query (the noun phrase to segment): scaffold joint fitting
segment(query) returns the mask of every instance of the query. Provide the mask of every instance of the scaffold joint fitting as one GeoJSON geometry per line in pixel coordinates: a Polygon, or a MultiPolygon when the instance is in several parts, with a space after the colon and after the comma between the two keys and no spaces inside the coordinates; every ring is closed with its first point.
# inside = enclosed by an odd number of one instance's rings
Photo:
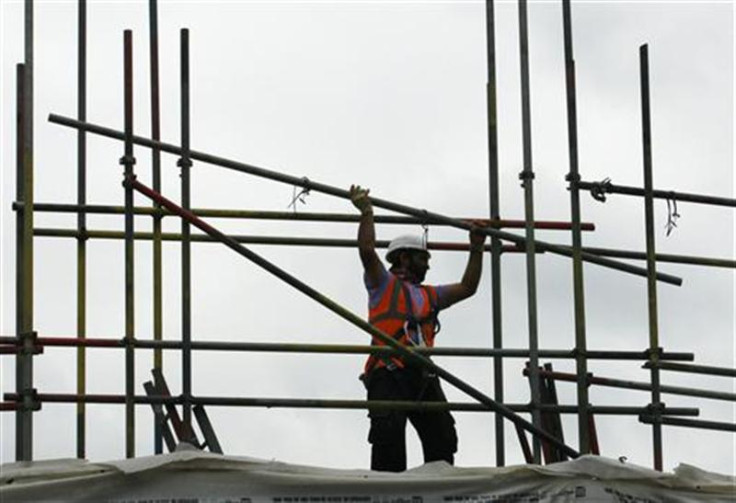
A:
{"type": "Polygon", "coordinates": [[[533,171],[529,170],[524,170],[520,172],[518,176],[520,180],[524,181],[529,180],[533,180],[535,179],[535,175],[533,171]]]}
{"type": "Polygon", "coordinates": [[[651,403],[646,406],[647,414],[640,416],[640,421],[642,416],[646,416],[648,420],[647,422],[656,423],[661,423],[661,417],[665,412],[666,408],[665,403],[661,402],[651,403]]]}
{"type": "Polygon", "coordinates": [[[662,347],[659,347],[655,348],[648,348],[645,352],[647,356],[647,358],[651,361],[659,361],[662,357],[664,351],[662,347]]]}
{"type": "Polygon", "coordinates": [[[133,188],[133,183],[137,180],[137,176],[135,174],[131,173],[132,174],[126,174],[122,183],[123,187],[128,188],[133,188]]]}
{"type": "Polygon", "coordinates": [[[590,387],[593,383],[593,380],[594,376],[592,372],[587,372],[585,378],[585,383],[586,387],[590,387]]]}
{"type": "Polygon", "coordinates": [[[187,157],[180,157],[177,162],[177,166],[181,167],[182,168],[190,168],[193,164],[191,160],[187,157]]]}
{"type": "Polygon", "coordinates": [[[22,410],[38,411],[41,410],[42,405],[38,397],[38,392],[36,388],[30,388],[23,391],[18,397],[19,404],[19,408],[22,410]]]}
{"type": "Polygon", "coordinates": [[[18,344],[20,347],[19,353],[27,355],[36,353],[36,344],[38,337],[38,333],[35,331],[31,331],[18,334],[18,344]]]}
{"type": "Polygon", "coordinates": [[[125,155],[120,158],[119,164],[126,166],[132,166],[136,164],[136,157],[132,156],[125,155]]]}
{"type": "Polygon", "coordinates": [[[577,173],[570,172],[566,174],[565,179],[568,183],[569,182],[574,185],[581,181],[581,177],[579,173],[577,173]]]}

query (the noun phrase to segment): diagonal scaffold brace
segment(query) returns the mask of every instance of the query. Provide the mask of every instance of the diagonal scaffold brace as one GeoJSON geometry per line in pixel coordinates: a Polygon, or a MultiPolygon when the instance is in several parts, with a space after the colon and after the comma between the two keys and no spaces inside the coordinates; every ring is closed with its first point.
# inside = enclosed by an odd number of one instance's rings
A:
{"type": "MultiPolygon", "coordinates": [[[[190,159],[287,184],[349,200],[350,196],[349,191],[307,179],[293,176],[240,162],[227,159],[190,149],[189,154],[190,159]]],[[[415,217],[428,224],[441,224],[469,231],[475,228],[471,223],[436,213],[411,207],[371,196],[372,204],[377,207],[415,217]]],[[[48,118],[49,122],[119,140],[125,140],[125,134],[113,129],[50,113],[48,118]]],[[[647,269],[607,258],[588,252],[580,252],[583,261],[647,278],[647,269]]],[[[133,135],[132,140],[134,144],[181,156],[184,149],[178,146],[133,135]]],[[[489,227],[477,228],[478,232],[523,246],[526,244],[526,238],[513,233],[489,227]]],[[[535,240],[535,248],[540,252],[545,251],[570,258],[574,257],[572,247],[535,240]]],[[[682,278],[657,271],[656,280],[681,287],[682,278]]]]}
{"type": "Polygon", "coordinates": [[[210,225],[190,211],[184,209],[152,189],[136,180],[135,175],[125,177],[124,186],[132,188],[160,205],[231,249],[290,285],[349,322],[395,349],[402,355],[433,372],[447,382],[484,405],[490,410],[500,414],[533,435],[549,442],[569,456],[575,458],[580,455],[577,451],[543,430],[538,428],[507,407],[498,403],[466,382],[440,367],[426,357],[404,346],[354,313],[338,304],[303,282],[210,225]]]}

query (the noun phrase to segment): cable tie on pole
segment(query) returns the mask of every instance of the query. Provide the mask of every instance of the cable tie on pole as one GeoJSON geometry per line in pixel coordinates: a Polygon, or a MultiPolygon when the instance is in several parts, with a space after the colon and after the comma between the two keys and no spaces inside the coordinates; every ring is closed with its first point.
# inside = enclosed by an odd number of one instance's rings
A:
{"type": "Polygon", "coordinates": [[[427,214],[426,210],[422,210],[424,211],[424,217],[422,221],[421,226],[423,230],[422,238],[425,249],[427,248],[428,244],[428,234],[429,228],[427,214]]]}
{"type": "Polygon", "coordinates": [[[570,172],[566,174],[565,179],[568,183],[569,182],[574,185],[581,181],[581,177],[579,173],[577,173],[570,172]]]}
{"type": "Polygon", "coordinates": [[[190,158],[186,157],[182,157],[180,158],[179,158],[176,164],[180,167],[183,168],[190,168],[193,164],[190,158]]]}
{"type": "Polygon", "coordinates": [[[600,202],[606,202],[606,193],[611,193],[611,179],[607,177],[601,181],[594,183],[592,188],[590,190],[591,196],[596,200],[600,202]]]}
{"type": "Polygon", "coordinates": [[[676,220],[680,218],[680,215],[677,210],[677,201],[674,195],[674,192],[670,192],[669,196],[666,200],[668,212],[667,219],[667,223],[665,224],[666,234],[668,238],[671,233],[677,226],[676,220]]]}
{"type": "Polygon", "coordinates": [[[309,186],[311,183],[307,177],[303,177],[302,180],[305,183],[301,190],[297,193],[297,185],[293,185],[292,199],[287,208],[292,208],[294,213],[297,213],[297,208],[296,203],[301,202],[302,204],[306,204],[306,198],[310,193],[311,190],[309,186]]]}

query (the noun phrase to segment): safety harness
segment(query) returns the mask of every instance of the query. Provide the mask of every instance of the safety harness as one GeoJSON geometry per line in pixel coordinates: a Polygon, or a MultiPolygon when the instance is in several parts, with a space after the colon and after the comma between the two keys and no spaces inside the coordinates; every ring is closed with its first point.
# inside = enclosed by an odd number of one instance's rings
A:
{"type": "MultiPolygon", "coordinates": [[[[426,347],[433,346],[434,338],[441,328],[438,316],[439,311],[437,295],[435,289],[422,285],[418,286],[424,291],[430,306],[430,311],[425,317],[421,318],[421,313],[417,315],[409,287],[401,279],[392,275],[393,284],[390,299],[386,310],[370,318],[371,323],[381,328],[381,323],[390,320],[402,321],[389,335],[405,346],[426,347]],[[400,297],[403,292],[405,309],[403,313],[399,308],[400,297]],[[432,324],[427,335],[423,329],[428,324],[432,324]]],[[[364,375],[368,375],[370,371],[374,369],[380,360],[384,363],[387,369],[392,370],[405,367],[405,363],[400,356],[371,355],[366,364],[364,375]]]]}

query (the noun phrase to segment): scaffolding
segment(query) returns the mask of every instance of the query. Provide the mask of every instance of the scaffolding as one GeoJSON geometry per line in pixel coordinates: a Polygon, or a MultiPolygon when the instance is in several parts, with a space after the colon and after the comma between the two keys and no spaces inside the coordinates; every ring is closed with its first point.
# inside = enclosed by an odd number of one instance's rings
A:
{"type": "MultiPolygon", "coordinates": [[[[150,44],[151,138],[135,135],[132,31],[124,31],[125,128],[121,131],[87,122],[86,1],[78,1],[78,106],[76,119],[52,113],[48,121],[77,131],[77,204],[43,203],[34,200],[33,89],[33,1],[25,0],[25,62],[17,65],[17,192],[12,207],[17,213],[16,335],[0,337],[1,353],[15,355],[16,391],[5,393],[2,411],[15,411],[17,461],[33,459],[33,418],[44,403],[74,403],[77,407],[77,457],[85,458],[87,430],[86,403],[125,404],[125,457],[135,457],[135,409],[137,405],[181,406],[182,418],[177,433],[180,441],[194,443],[193,408],[207,406],[223,406],[364,409],[371,408],[444,409],[493,413],[497,467],[506,465],[505,420],[512,422],[524,444],[527,432],[533,436],[532,448],[524,451],[528,463],[541,463],[544,448],[546,461],[596,452],[598,443],[591,425],[595,414],[633,415],[651,426],[654,469],[663,470],[662,427],[668,425],[736,432],[734,423],[683,418],[699,415],[696,407],[666,407],[661,396],[666,393],[728,401],[736,401],[736,394],[663,385],[660,381],[661,370],[736,378],[735,369],[695,365],[693,353],[671,352],[663,349],[658,332],[657,282],[680,286],[681,278],[657,270],[657,261],[735,269],[736,260],[656,253],[653,199],[730,207],[736,207],[735,199],[655,189],[652,173],[648,46],[641,46],[639,55],[644,187],[628,187],[582,180],[578,166],[576,84],[570,0],[562,0],[569,164],[568,182],[571,222],[542,221],[535,218],[529,79],[527,1],[518,1],[522,109],[523,169],[519,176],[524,191],[525,211],[524,220],[501,219],[500,210],[494,16],[494,1],[486,1],[489,177],[490,214],[480,231],[491,238],[484,251],[490,256],[493,343],[491,348],[406,348],[333,300],[251,250],[246,244],[267,244],[352,248],[357,242],[346,239],[227,235],[205,219],[220,218],[326,222],[357,222],[358,215],[191,208],[190,169],[194,161],[348,200],[348,190],[190,149],[189,30],[180,31],[181,140],[178,146],[161,141],[157,1],[149,0],[150,44]],[[365,354],[399,354],[429,369],[478,403],[373,402],[356,400],[301,399],[198,396],[192,392],[192,352],[215,351],[365,354]],[[198,242],[219,242],[262,268],[369,335],[384,342],[387,346],[198,341],[191,334],[191,248],[198,242]],[[584,262],[647,278],[649,339],[645,350],[623,351],[590,349],[586,337],[584,271],[584,262]],[[66,237],[77,241],[77,334],[65,337],[35,333],[33,307],[34,241],[35,237],[66,237]],[[125,330],[122,339],[88,338],[85,322],[87,301],[86,249],[89,239],[124,240],[125,252],[125,330]],[[572,259],[575,324],[575,343],[573,349],[542,349],[538,337],[536,264],[540,252],[572,259]],[[623,194],[644,199],[646,233],[646,252],[584,247],[581,233],[595,229],[581,218],[581,190],[604,202],[607,194],[623,194]],[[121,141],[125,206],[106,206],[87,204],[86,143],[91,134],[121,141]],[[529,343],[527,348],[504,348],[502,333],[501,257],[505,253],[525,254],[529,343]],[[33,365],[46,346],[77,348],[77,388],[74,394],[47,393],[34,387],[33,365]],[[163,340],[162,242],[181,242],[181,341],[163,340]],[[181,395],[136,394],[135,358],[140,348],[154,351],[154,372],[162,372],[164,350],[181,351],[181,395]],[[125,349],[125,393],[117,396],[87,393],[86,348],[125,349]],[[152,241],[153,258],[153,340],[136,338],[135,293],[135,240],[152,241]],[[432,355],[490,357],[493,367],[493,397],[428,359],[432,355]],[[526,358],[531,395],[528,405],[505,402],[504,358],[526,358]],[[589,373],[589,360],[643,361],[651,376],[647,383],[604,378],[589,373]],[[651,401],[647,407],[591,405],[588,392],[593,385],[648,391],[651,401]],[[161,153],[177,156],[181,179],[181,199],[178,204],[162,195],[161,153]],[[573,414],[578,417],[577,447],[571,447],[545,421],[545,414],[573,414]],[[544,380],[575,382],[577,404],[562,405],[544,400],[544,380]],[[77,214],[76,229],[37,228],[33,220],[36,212],[77,214]],[[89,229],[86,216],[97,214],[124,216],[124,232],[89,229]],[[150,187],[136,179],[136,146],[152,151],[152,183],[150,187]],[[572,246],[539,240],[534,232],[539,229],[570,230],[572,246]],[[540,359],[574,359],[576,373],[555,372],[540,359]],[[181,220],[181,233],[163,232],[162,220],[173,216],[181,220]],[[152,232],[136,231],[136,216],[152,219],[152,232]],[[151,200],[151,207],[134,206],[136,192],[151,200]],[[619,261],[623,259],[646,260],[646,268],[619,261]],[[523,229],[523,236],[505,229],[523,229]]],[[[376,223],[444,226],[471,230],[471,219],[461,219],[372,196],[374,206],[400,215],[376,215],[376,223]]],[[[162,453],[166,423],[159,417],[154,423],[155,453],[162,453]]],[[[468,245],[446,242],[429,242],[430,249],[464,251],[468,245]]]]}

